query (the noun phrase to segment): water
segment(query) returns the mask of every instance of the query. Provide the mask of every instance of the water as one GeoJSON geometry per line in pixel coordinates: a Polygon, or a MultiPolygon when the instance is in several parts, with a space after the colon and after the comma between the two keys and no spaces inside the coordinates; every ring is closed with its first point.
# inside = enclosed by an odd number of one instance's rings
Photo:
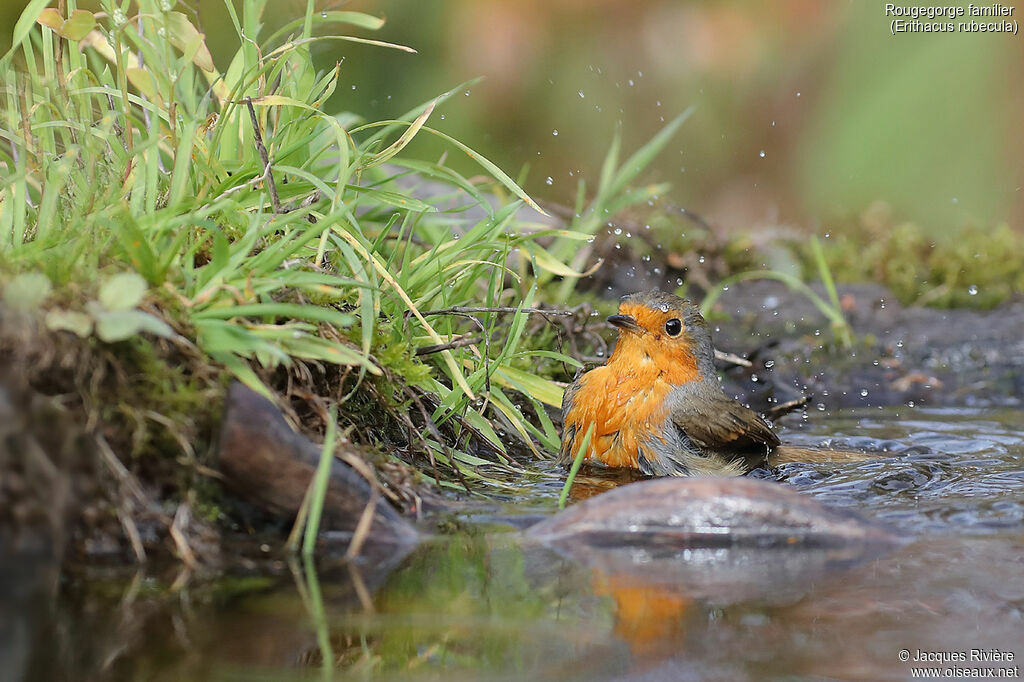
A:
{"type": "Polygon", "coordinates": [[[1020,667],[1024,652],[1024,415],[1020,411],[905,409],[813,414],[807,423],[783,430],[785,442],[873,451],[862,461],[783,465],[761,475],[890,524],[909,542],[877,557],[820,552],[699,550],[668,556],[633,550],[625,555],[603,550],[573,556],[523,542],[510,528],[550,512],[559,485],[547,478],[528,485],[505,505],[453,520],[463,531],[425,543],[407,557],[354,567],[330,561],[316,572],[284,561],[263,561],[236,575],[207,579],[162,572],[126,578],[121,571],[92,569],[69,575],[52,615],[39,630],[27,667],[30,679],[192,680],[323,679],[332,671],[336,679],[553,680],[725,680],[910,679],[915,661],[900,661],[900,652],[962,652],[967,660],[920,665],[1020,667]],[[986,657],[1014,655],[1014,661],[970,661],[974,648],[986,657]]]}

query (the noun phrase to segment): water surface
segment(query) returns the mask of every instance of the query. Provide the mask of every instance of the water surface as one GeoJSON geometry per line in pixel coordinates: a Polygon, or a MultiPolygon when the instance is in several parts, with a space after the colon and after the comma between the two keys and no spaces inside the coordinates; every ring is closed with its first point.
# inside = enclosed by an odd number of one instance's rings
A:
{"type": "Polygon", "coordinates": [[[559,481],[545,478],[527,484],[506,503],[453,519],[461,531],[426,542],[407,557],[389,557],[355,567],[329,561],[318,570],[281,561],[262,562],[236,576],[184,580],[173,572],[126,577],[122,572],[91,569],[71,575],[29,666],[33,677],[125,680],[333,678],[337,679],[552,680],[724,680],[911,679],[914,661],[901,662],[899,652],[971,652],[972,648],[1014,656],[1014,661],[931,663],[937,667],[1021,666],[1024,646],[1024,412],[1009,410],[926,410],[908,408],[811,414],[806,422],[794,417],[782,434],[788,444],[867,450],[873,455],[859,462],[792,463],[755,474],[795,487],[834,506],[850,508],[893,526],[908,543],[878,556],[781,550],[736,552],[729,550],[563,552],[529,544],[513,529],[554,510],[559,481]]]}

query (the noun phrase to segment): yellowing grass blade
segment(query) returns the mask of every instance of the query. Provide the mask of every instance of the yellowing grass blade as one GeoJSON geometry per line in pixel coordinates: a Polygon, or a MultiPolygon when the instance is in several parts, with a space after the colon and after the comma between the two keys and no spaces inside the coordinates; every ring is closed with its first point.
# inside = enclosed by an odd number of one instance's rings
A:
{"type": "Polygon", "coordinates": [[[383,163],[394,156],[406,146],[407,146],[423,126],[426,122],[437,104],[437,98],[429,103],[425,110],[412,122],[404,133],[390,146],[368,159],[362,168],[370,168],[383,163]]]}
{"type": "MultiPolygon", "coordinates": [[[[366,261],[371,263],[378,273],[396,292],[427,332],[433,342],[438,345],[446,343],[425,319],[401,286],[373,254],[369,253],[361,243],[352,235],[336,226],[332,226],[332,230],[348,242],[366,261]]],[[[475,399],[475,395],[470,387],[450,350],[445,350],[440,353],[452,374],[454,380],[470,400],[475,399]]]]}

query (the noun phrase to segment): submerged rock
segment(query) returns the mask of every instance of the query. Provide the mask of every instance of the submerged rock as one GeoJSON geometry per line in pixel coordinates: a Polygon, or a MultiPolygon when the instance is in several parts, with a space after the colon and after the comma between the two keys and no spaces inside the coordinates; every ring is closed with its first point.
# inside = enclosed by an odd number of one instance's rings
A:
{"type": "Polygon", "coordinates": [[[710,547],[825,547],[857,542],[895,543],[895,537],[884,528],[848,511],[828,508],[812,498],[781,485],[744,478],[662,478],[630,484],[586,500],[530,528],[528,535],[548,544],[580,543],[595,546],[638,546],[675,549],[710,547]]]}
{"type": "Polygon", "coordinates": [[[880,525],[848,511],[832,509],[784,485],[743,478],[665,478],[630,484],[584,501],[528,529],[527,536],[592,570],[617,600],[626,593],[633,602],[640,598],[660,607],[675,600],[704,599],[720,604],[755,598],[768,603],[787,603],[800,598],[815,581],[880,556],[902,541],[880,525]]]}

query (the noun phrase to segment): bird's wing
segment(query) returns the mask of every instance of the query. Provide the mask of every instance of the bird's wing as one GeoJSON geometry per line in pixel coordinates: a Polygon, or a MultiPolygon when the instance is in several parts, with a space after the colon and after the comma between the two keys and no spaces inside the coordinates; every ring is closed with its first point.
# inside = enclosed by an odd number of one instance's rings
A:
{"type": "Polygon", "coordinates": [[[777,447],[780,441],[769,425],[754,411],[729,398],[719,391],[717,395],[703,395],[699,399],[678,401],[671,418],[674,424],[684,435],[701,448],[711,451],[731,454],[764,453],[777,447]]]}

